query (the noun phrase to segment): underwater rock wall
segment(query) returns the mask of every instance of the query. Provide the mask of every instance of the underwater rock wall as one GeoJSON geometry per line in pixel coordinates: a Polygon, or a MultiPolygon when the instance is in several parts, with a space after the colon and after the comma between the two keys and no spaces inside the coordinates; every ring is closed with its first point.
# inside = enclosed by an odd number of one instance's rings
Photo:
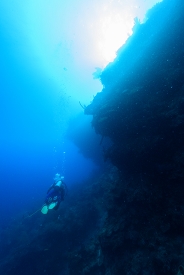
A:
{"type": "Polygon", "coordinates": [[[184,101],[184,32],[182,27],[184,23],[183,12],[184,14],[184,5],[182,1],[163,1],[163,3],[156,5],[146,23],[136,26],[134,34],[120,50],[117,57],[114,62],[105,68],[101,76],[101,80],[104,87],[101,93],[98,93],[91,104],[86,108],[85,113],[93,115],[92,125],[97,133],[103,136],[108,137],[112,140],[113,144],[105,153],[105,158],[109,158],[120,170],[135,172],[164,173],[177,174],[181,173],[176,169],[180,168],[184,147],[184,143],[182,137],[184,133],[183,123],[184,119],[183,113],[184,101]]]}
{"type": "Polygon", "coordinates": [[[183,199],[184,189],[183,185],[184,175],[184,83],[184,2],[180,0],[166,0],[156,5],[148,14],[148,19],[145,24],[137,24],[133,35],[119,51],[116,60],[107,66],[101,75],[101,80],[104,87],[101,93],[97,94],[92,103],[85,108],[85,113],[93,116],[92,125],[97,133],[104,137],[109,137],[113,143],[111,147],[105,151],[104,157],[111,160],[112,164],[116,166],[121,174],[119,180],[115,183],[107,218],[103,229],[99,236],[101,251],[104,260],[102,265],[105,271],[97,274],[122,274],[131,275],[148,274],[161,275],[176,274],[179,267],[179,274],[183,273],[184,253],[184,203],[183,199]]]}

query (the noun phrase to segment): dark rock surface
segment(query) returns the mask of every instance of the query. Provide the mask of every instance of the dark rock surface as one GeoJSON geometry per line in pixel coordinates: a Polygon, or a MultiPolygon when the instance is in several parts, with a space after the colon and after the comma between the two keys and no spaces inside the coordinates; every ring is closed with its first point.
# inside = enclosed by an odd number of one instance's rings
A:
{"type": "Polygon", "coordinates": [[[103,91],[96,95],[93,102],[85,110],[86,114],[93,114],[93,119],[92,124],[98,134],[110,137],[114,144],[106,152],[106,157],[111,159],[112,163],[120,169],[133,172],[169,172],[173,175],[174,170],[176,174],[176,166],[180,166],[184,147],[183,138],[184,129],[183,125],[184,117],[183,113],[184,101],[184,33],[182,26],[184,23],[183,14],[184,10],[182,1],[165,1],[159,5],[157,4],[146,23],[137,27],[135,33],[120,51],[114,63],[110,64],[103,72],[101,76],[101,80],[104,87],[103,91]]]}
{"type": "Polygon", "coordinates": [[[184,1],[169,1],[165,0],[149,12],[147,22],[142,25],[137,24],[133,35],[119,51],[116,60],[101,73],[101,80],[104,87],[101,93],[97,94],[92,103],[85,109],[85,113],[93,116],[92,124],[97,134],[110,138],[114,144],[105,153],[105,158],[109,160],[127,177],[123,184],[119,182],[114,199],[112,210],[108,214],[106,230],[101,234],[103,251],[108,254],[107,258],[110,263],[112,274],[174,274],[177,266],[184,261],[183,243],[184,239],[183,228],[184,205],[183,200],[184,188],[183,184],[184,176],[183,170],[184,158],[184,33],[183,27],[184,23],[184,1]],[[107,234],[109,227],[116,228],[107,234]]]}

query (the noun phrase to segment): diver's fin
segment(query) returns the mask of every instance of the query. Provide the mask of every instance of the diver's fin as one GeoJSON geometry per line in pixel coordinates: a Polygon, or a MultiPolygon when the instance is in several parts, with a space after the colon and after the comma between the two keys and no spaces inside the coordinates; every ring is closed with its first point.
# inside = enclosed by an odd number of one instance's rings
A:
{"type": "Polygon", "coordinates": [[[53,203],[49,204],[48,209],[53,209],[57,204],[57,202],[51,202],[53,203]]]}
{"type": "Polygon", "coordinates": [[[48,206],[47,205],[43,205],[42,209],[41,210],[42,214],[47,214],[49,209],[48,210],[48,206]]]}

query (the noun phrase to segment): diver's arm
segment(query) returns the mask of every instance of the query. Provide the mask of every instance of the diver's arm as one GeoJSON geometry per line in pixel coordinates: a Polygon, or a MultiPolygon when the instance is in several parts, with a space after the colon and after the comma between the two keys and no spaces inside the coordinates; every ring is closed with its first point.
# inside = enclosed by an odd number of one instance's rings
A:
{"type": "Polygon", "coordinates": [[[52,188],[54,188],[55,184],[55,183],[51,185],[47,192],[47,195],[49,193],[52,188]]]}

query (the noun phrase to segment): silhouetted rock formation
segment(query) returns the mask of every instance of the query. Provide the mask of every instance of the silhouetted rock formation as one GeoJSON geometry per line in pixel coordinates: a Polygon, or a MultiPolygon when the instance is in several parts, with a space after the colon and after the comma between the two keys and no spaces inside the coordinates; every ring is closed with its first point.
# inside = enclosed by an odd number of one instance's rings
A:
{"type": "Polygon", "coordinates": [[[127,171],[136,172],[166,173],[169,172],[173,176],[173,172],[178,174],[175,169],[180,169],[181,162],[184,146],[183,138],[184,130],[183,124],[184,118],[183,114],[184,100],[184,85],[183,81],[184,77],[184,32],[182,26],[184,23],[183,14],[184,10],[182,1],[166,1],[156,5],[146,23],[137,27],[135,33],[120,50],[116,60],[105,69],[101,75],[102,84],[105,86],[101,93],[97,94],[93,101],[85,110],[86,114],[93,114],[93,119],[92,124],[98,134],[110,137],[114,144],[106,152],[106,157],[111,159],[112,163],[120,169],[127,171]]]}

